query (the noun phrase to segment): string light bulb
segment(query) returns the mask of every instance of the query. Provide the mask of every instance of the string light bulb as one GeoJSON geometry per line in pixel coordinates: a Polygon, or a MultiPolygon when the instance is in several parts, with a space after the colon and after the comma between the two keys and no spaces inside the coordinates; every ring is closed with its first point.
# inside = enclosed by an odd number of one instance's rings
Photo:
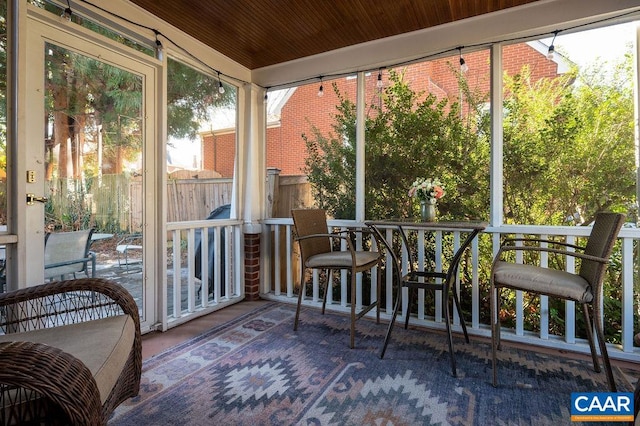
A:
{"type": "Polygon", "coordinates": [[[62,18],[69,22],[71,22],[73,12],[70,6],[70,2],[71,1],[67,0],[67,8],[65,8],[61,15],[62,18]]]}
{"type": "Polygon", "coordinates": [[[460,53],[459,52],[459,57],[460,69],[462,73],[464,73],[468,72],[469,68],[464,59],[462,56],[462,47],[458,48],[460,53]]]}
{"type": "Polygon", "coordinates": [[[162,59],[163,46],[159,38],[158,37],[160,33],[156,30],[154,30],[155,36],[156,52],[156,56],[158,59],[162,59]]]}
{"type": "Polygon", "coordinates": [[[376,84],[378,88],[383,88],[384,84],[382,78],[382,69],[379,69],[379,72],[377,78],[377,82],[376,84]]]}
{"type": "Polygon", "coordinates": [[[225,93],[225,89],[222,82],[220,78],[220,73],[218,70],[218,77],[219,85],[218,90],[219,94],[223,94],[225,93]]]}
{"type": "Polygon", "coordinates": [[[554,31],[554,36],[550,45],[548,49],[547,55],[547,59],[552,60],[554,57],[555,49],[554,44],[556,37],[559,32],[559,30],[555,30],[557,31],[554,31]]]}
{"type": "Polygon", "coordinates": [[[322,77],[320,77],[320,86],[318,92],[318,97],[323,97],[324,93],[322,77]]]}

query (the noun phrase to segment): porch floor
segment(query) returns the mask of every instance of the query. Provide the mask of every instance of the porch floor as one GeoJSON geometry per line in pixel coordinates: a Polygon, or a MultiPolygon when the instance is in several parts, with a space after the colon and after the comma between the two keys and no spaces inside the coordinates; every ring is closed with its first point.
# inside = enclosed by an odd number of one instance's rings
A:
{"type": "MultiPolygon", "coordinates": [[[[176,345],[192,338],[215,326],[222,324],[248,312],[259,308],[267,303],[273,303],[263,300],[257,301],[243,301],[215,312],[198,318],[164,332],[154,331],[143,335],[142,344],[142,350],[143,360],[147,359],[176,345]]],[[[589,355],[542,347],[533,347],[529,345],[516,343],[504,340],[502,345],[530,350],[554,356],[577,359],[591,360],[589,355]]],[[[613,366],[618,366],[630,373],[628,379],[631,383],[635,383],[640,375],[640,363],[618,360],[611,360],[613,366]]],[[[488,342],[489,339],[476,336],[470,336],[471,344],[475,342],[488,342]]],[[[396,332],[401,332],[402,324],[396,324],[397,328],[396,332]]],[[[436,330],[428,330],[429,333],[441,333],[436,330]]],[[[367,317],[359,321],[371,321],[367,317]]]]}

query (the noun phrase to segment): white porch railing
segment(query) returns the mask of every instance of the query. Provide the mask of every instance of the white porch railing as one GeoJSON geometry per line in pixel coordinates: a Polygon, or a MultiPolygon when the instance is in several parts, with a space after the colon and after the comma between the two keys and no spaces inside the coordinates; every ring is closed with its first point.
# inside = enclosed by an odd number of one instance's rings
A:
{"type": "MultiPolygon", "coordinates": [[[[470,334],[480,336],[490,336],[488,304],[488,275],[493,256],[498,250],[503,235],[518,236],[563,237],[570,243],[589,235],[590,227],[501,226],[487,228],[472,244],[466,263],[470,270],[471,281],[460,294],[460,279],[457,284],[459,293],[471,307],[467,327],[470,334]],[[491,246],[491,255],[480,256],[480,245],[486,254],[491,246]]],[[[292,219],[268,219],[263,222],[261,277],[261,297],[285,302],[296,303],[300,271],[296,245],[293,241],[292,219]]],[[[621,344],[609,344],[609,355],[613,358],[640,362],[640,349],[633,346],[634,326],[638,311],[635,291],[638,272],[637,247],[640,236],[640,230],[632,228],[623,228],[619,236],[620,242],[612,255],[612,261],[620,264],[621,290],[620,310],[612,314],[610,309],[605,320],[619,323],[621,330],[621,344]]],[[[500,338],[541,346],[589,353],[587,341],[577,336],[574,302],[566,302],[565,327],[563,336],[554,335],[549,331],[550,317],[548,298],[542,297],[540,301],[540,332],[525,331],[523,295],[520,291],[516,294],[515,319],[515,329],[504,328],[500,338]]],[[[456,250],[461,240],[461,231],[451,230],[434,232],[434,245],[427,246],[436,253],[433,259],[437,271],[446,268],[446,260],[452,256],[442,250],[456,250]]],[[[444,330],[441,308],[441,295],[436,295],[431,306],[424,307],[424,292],[418,298],[419,311],[413,315],[412,323],[444,330]]],[[[330,287],[326,309],[347,312],[347,276],[343,273],[339,292],[334,292],[330,287]]],[[[392,285],[390,267],[384,278],[382,316],[388,320],[392,313],[392,285]]],[[[311,295],[305,298],[303,303],[307,306],[321,306],[321,293],[318,275],[314,273],[311,295]]],[[[425,231],[407,228],[417,236],[418,261],[421,265],[425,257],[425,231]]],[[[329,221],[329,225],[340,228],[365,226],[353,221],[329,221]]],[[[369,292],[360,283],[357,290],[357,300],[359,305],[369,292]]],[[[455,311],[453,317],[453,330],[462,331],[455,311]]],[[[566,267],[568,271],[574,271],[575,265],[568,257],[566,267]]],[[[391,242],[394,230],[386,229],[386,239],[391,242]]],[[[406,298],[400,317],[407,314],[406,298]]],[[[371,280],[377,279],[373,273],[371,280]]]]}
{"type": "Polygon", "coordinates": [[[163,312],[163,323],[171,328],[199,316],[207,314],[244,300],[244,289],[242,275],[244,267],[243,246],[241,227],[242,221],[226,219],[167,223],[167,229],[170,233],[167,255],[167,279],[161,297],[163,312]],[[196,254],[200,246],[198,257],[200,265],[196,265],[196,254]],[[212,247],[212,256],[208,255],[212,247]]]}

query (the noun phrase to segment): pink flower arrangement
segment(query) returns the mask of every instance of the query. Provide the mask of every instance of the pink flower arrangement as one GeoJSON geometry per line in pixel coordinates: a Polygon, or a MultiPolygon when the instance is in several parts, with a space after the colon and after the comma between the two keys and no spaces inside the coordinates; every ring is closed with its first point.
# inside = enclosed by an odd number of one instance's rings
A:
{"type": "Polygon", "coordinates": [[[409,197],[414,197],[421,201],[427,201],[431,203],[434,203],[445,195],[444,187],[438,178],[417,178],[412,184],[408,192],[409,197]]]}

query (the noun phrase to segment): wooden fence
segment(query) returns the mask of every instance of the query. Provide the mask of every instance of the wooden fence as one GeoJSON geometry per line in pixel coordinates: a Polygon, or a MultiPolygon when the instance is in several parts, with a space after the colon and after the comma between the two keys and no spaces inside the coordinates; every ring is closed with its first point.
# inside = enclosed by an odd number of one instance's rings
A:
{"type": "MultiPolygon", "coordinates": [[[[142,207],[144,203],[141,178],[131,178],[125,175],[103,175],[98,182],[97,179],[89,185],[82,185],[77,179],[57,179],[49,183],[50,191],[47,212],[47,221],[51,227],[66,229],[79,229],[92,225],[101,230],[112,232],[134,232],[141,229],[143,218],[142,207]]],[[[167,221],[174,222],[204,219],[217,207],[231,202],[232,188],[232,179],[220,178],[211,179],[169,179],[167,185],[167,221]]]]}
{"type": "MultiPolygon", "coordinates": [[[[83,229],[89,226],[96,226],[101,230],[116,232],[123,231],[127,232],[140,226],[142,219],[142,188],[140,178],[131,178],[123,174],[98,176],[88,183],[77,179],[53,179],[47,183],[48,188],[47,223],[52,228],[65,230],[76,229],[83,229]]],[[[211,171],[180,171],[169,174],[167,189],[168,222],[174,222],[203,219],[217,207],[231,202],[232,180],[212,176],[218,173],[211,171]]],[[[315,203],[311,194],[311,188],[306,176],[279,176],[279,170],[273,168],[268,170],[267,181],[268,217],[290,217],[290,209],[313,207],[315,203]]],[[[0,179],[0,223],[6,223],[6,181],[0,179]]]]}
{"type": "MultiPolygon", "coordinates": [[[[56,179],[49,182],[49,201],[47,209],[47,221],[50,226],[59,229],[81,229],[92,225],[98,229],[110,232],[135,232],[142,227],[144,197],[141,178],[118,175],[103,175],[89,183],[74,179],[56,179]]],[[[205,219],[215,208],[231,202],[233,182],[231,178],[208,178],[204,179],[169,179],[167,183],[167,222],[178,222],[205,219]]],[[[279,176],[279,171],[270,169],[267,177],[268,183],[269,217],[290,217],[290,209],[312,207],[314,203],[306,176],[279,176]]]]}
{"type": "Polygon", "coordinates": [[[298,208],[307,208],[315,205],[311,192],[311,187],[306,176],[302,175],[298,176],[280,176],[278,169],[269,169],[267,176],[267,187],[268,217],[291,217],[291,209],[298,208]]]}

